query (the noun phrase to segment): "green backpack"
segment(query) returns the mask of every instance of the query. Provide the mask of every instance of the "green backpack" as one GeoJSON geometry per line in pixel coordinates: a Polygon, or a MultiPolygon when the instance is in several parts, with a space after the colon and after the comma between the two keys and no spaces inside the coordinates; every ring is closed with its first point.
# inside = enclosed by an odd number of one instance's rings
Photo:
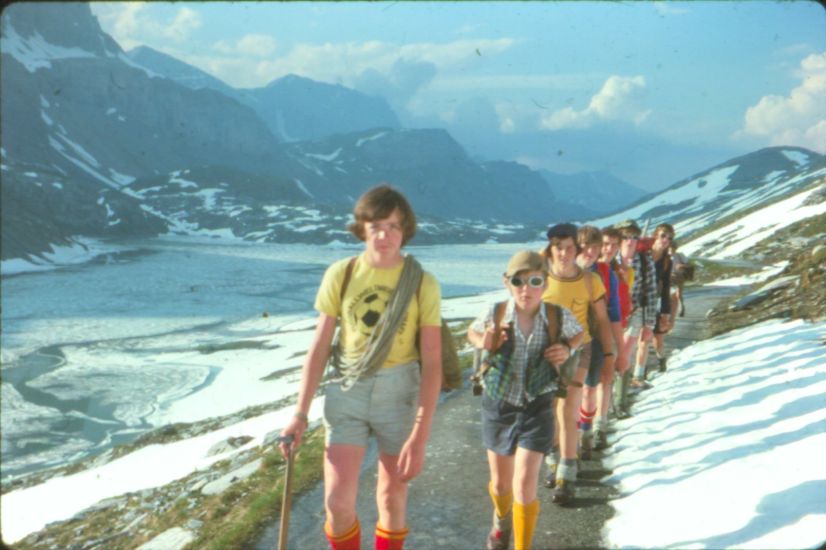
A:
{"type": "MultiPolygon", "coordinates": [[[[447,321],[442,318],[441,327],[441,346],[442,382],[441,387],[442,391],[448,391],[462,388],[463,383],[462,375],[456,343],[447,321]]],[[[340,292],[340,300],[343,304],[344,295],[350,280],[357,256],[353,256],[349,261],[346,268],[340,292]]],[[[421,355],[420,338],[420,333],[417,333],[416,343],[421,355]]],[[[421,285],[421,281],[416,294],[418,301],[421,285]]]]}

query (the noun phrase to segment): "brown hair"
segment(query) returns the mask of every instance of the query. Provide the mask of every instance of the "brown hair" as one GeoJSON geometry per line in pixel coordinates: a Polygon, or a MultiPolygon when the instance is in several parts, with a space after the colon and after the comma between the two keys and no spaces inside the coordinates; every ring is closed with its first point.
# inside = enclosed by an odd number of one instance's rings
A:
{"type": "Polygon", "coordinates": [[[579,228],[577,232],[577,244],[582,248],[597,244],[602,245],[602,234],[599,228],[589,225],[584,225],[579,228]]]}
{"type": "Polygon", "coordinates": [[[665,223],[660,223],[656,228],[654,234],[656,235],[660,233],[667,233],[672,240],[675,236],[675,232],[674,228],[671,224],[665,223]]]}
{"type": "Polygon", "coordinates": [[[615,239],[620,240],[622,236],[619,230],[613,227],[609,226],[601,229],[602,237],[606,237],[615,239]]]}
{"type": "MultiPolygon", "coordinates": [[[[551,251],[551,247],[556,246],[558,247],[560,242],[566,239],[570,239],[573,237],[569,237],[551,237],[548,244],[544,250],[542,254],[552,261],[553,257],[551,251]]],[[[576,250],[576,255],[581,254],[582,248],[576,239],[572,239],[574,243],[576,250]]]]}
{"type": "Polygon", "coordinates": [[[403,234],[402,245],[406,244],[416,234],[416,217],[408,201],[401,192],[387,184],[381,184],[366,191],[358,200],[353,210],[354,222],[348,225],[348,230],[361,241],[365,240],[364,223],[388,218],[395,209],[399,211],[403,234]]]}

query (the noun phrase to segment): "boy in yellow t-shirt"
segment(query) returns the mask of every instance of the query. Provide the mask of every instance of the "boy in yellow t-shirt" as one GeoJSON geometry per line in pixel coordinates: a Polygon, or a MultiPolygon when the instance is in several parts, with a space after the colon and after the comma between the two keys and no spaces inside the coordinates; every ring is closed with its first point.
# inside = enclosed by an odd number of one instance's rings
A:
{"type": "MultiPolygon", "coordinates": [[[[569,504],[575,496],[574,490],[577,473],[577,453],[578,431],[576,426],[581,402],[583,383],[589,367],[592,336],[588,328],[588,311],[592,310],[600,326],[608,326],[608,317],[604,299],[605,289],[599,277],[581,269],[576,263],[576,258],[580,250],[577,241],[577,227],[569,222],[550,227],[547,234],[549,243],[542,253],[549,264],[548,284],[542,299],[569,309],[584,328],[584,337],[577,369],[568,389],[566,397],[557,399],[556,409],[559,429],[559,461],[549,455],[547,459],[550,467],[550,473],[544,483],[553,490],[552,501],[559,504],[569,504]]],[[[613,354],[606,354],[603,368],[613,368],[613,354]]],[[[610,334],[606,331],[605,349],[611,349],[610,334]]]]}
{"type": "MultiPolygon", "coordinates": [[[[365,370],[351,369],[341,380],[331,381],[326,387],[323,419],[326,432],[324,460],[324,502],[326,514],[325,533],[332,550],[356,550],[360,547],[361,533],[356,504],[361,468],[369,437],[375,435],[379,450],[377,488],[378,520],[375,531],[375,549],[402,550],[407,531],[406,517],[408,482],[419,474],[424,464],[425,450],[441,385],[441,329],[439,285],[433,276],[425,272],[390,342],[386,334],[376,339],[389,347],[368,343],[396,287],[402,280],[403,266],[408,261],[400,250],[416,231],[415,215],[405,197],[391,186],[380,185],[366,192],[354,207],[355,222],[348,227],[356,237],[365,242],[365,251],[356,258],[342,299],[342,290],[350,259],[336,262],[325,273],[315,304],[319,317],[314,338],[305,360],[294,417],[281,432],[281,436],[293,436],[292,449],[297,448],[307,427],[309,407],[321,380],[330,353],[337,317],[341,319],[341,354],[343,363],[351,367],[356,360],[365,370]],[[383,356],[378,350],[388,350],[389,354],[380,364],[370,363],[372,355],[383,356]],[[421,358],[416,343],[417,331],[420,339],[421,358]]],[[[287,446],[281,442],[282,451],[286,456],[287,446]]]]}
{"type": "MultiPolygon", "coordinates": [[[[341,318],[340,339],[343,361],[347,362],[357,358],[363,353],[368,339],[394,291],[402,270],[403,263],[391,268],[377,268],[370,266],[365,251],[355,260],[343,303],[340,296],[349,258],[338,261],[329,267],[322,281],[316,298],[315,310],[330,316],[341,318]]],[[[441,326],[440,306],[440,291],[438,283],[432,274],[425,271],[418,294],[418,299],[414,298],[408,306],[406,316],[396,334],[389,354],[382,367],[387,368],[419,360],[419,354],[416,344],[416,337],[420,326],[441,326]]]]}

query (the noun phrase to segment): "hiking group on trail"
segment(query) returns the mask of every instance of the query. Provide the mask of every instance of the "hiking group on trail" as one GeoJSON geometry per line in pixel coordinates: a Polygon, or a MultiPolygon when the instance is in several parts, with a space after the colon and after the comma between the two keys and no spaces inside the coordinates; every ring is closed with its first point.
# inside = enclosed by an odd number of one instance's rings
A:
{"type": "MultiPolygon", "coordinates": [[[[468,327],[467,340],[482,356],[472,378],[475,394],[480,394],[481,445],[486,451],[490,475],[488,490],[493,506],[491,527],[480,526],[479,547],[502,549],[530,549],[540,513],[538,494],[543,463],[547,464],[544,482],[554,503],[565,506],[575,502],[578,462],[607,447],[607,429],[611,410],[618,419],[628,417],[628,394],[652,387],[645,379],[649,344],[654,343],[660,372],[667,368],[663,339],[673,326],[674,302],[682,309],[682,288],[671,298],[672,272],[690,280],[685,259],[676,255],[673,226],[659,224],[652,239],[643,237],[639,225],[630,220],[605,229],[561,223],[547,229],[548,245],[539,251],[517,250],[503,270],[503,284],[510,294],[507,300],[487,306],[468,327]]],[[[374,437],[378,447],[376,498],[378,518],[374,534],[376,550],[402,549],[408,532],[406,520],[408,483],[421,472],[440,389],[457,387],[459,368],[456,350],[440,314],[441,292],[437,279],[401,248],[416,234],[416,217],[404,195],[387,184],[369,189],[356,203],[351,231],[366,247],[360,255],[333,263],[326,271],[314,302],[319,315],[312,343],[305,359],[295,413],[281,433],[284,456],[300,447],[311,402],[327,370],[323,422],[325,430],[324,471],[325,534],[332,550],[352,550],[361,548],[361,527],[356,512],[359,477],[369,437],[374,437]]]]}

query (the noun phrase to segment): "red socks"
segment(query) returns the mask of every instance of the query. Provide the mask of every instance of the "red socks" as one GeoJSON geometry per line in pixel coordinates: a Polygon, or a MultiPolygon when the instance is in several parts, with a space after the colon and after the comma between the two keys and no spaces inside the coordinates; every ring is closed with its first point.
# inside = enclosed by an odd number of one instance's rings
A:
{"type": "Polygon", "coordinates": [[[360,550],[360,541],[361,535],[359,522],[356,520],[353,525],[345,532],[338,535],[334,535],[331,530],[329,524],[325,524],[324,530],[330,545],[331,550],[360,550]]]}
{"type": "Polygon", "coordinates": [[[408,533],[409,529],[407,528],[397,531],[385,529],[379,524],[377,522],[375,533],[375,550],[403,550],[404,541],[408,533]]]}
{"type": "Polygon", "coordinates": [[[591,431],[593,419],[596,413],[596,410],[590,411],[590,412],[581,407],[580,410],[580,415],[578,423],[578,427],[583,431],[591,431]]]}

